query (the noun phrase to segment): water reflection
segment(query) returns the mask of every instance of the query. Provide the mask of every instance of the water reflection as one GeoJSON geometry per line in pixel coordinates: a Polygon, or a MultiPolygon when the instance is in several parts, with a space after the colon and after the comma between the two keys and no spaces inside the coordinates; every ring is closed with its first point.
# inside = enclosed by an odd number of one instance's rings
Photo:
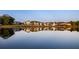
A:
{"type": "Polygon", "coordinates": [[[7,39],[13,35],[14,35],[14,30],[11,28],[0,28],[0,37],[5,38],[3,39],[7,39]]]}
{"type": "Polygon", "coordinates": [[[25,31],[28,33],[32,32],[45,31],[71,31],[69,32],[75,31],[79,32],[79,28],[72,28],[74,27],[70,28],[58,27],[29,27],[21,29],[25,31]]]}
{"type": "Polygon", "coordinates": [[[11,36],[15,34],[15,32],[23,30],[24,31],[28,33],[32,32],[45,31],[71,31],[69,32],[75,31],[79,32],[79,28],[72,28],[74,27],[70,28],[58,27],[23,27],[19,28],[0,28],[0,37],[4,38],[2,39],[7,39],[11,37],[11,36]]]}

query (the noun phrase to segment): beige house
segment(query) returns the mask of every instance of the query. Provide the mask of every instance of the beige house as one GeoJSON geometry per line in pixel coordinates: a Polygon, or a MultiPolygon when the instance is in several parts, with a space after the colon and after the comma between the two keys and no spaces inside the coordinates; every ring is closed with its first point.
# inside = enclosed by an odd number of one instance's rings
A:
{"type": "Polygon", "coordinates": [[[69,22],[67,22],[66,25],[71,26],[71,23],[69,22]]]}
{"type": "Polygon", "coordinates": [[[24,24],[26,25],[30,25],[30,21],[28,20],[29,21],[25,21],[24,24]]]}
{"type": "Polygon", "coordinates": [[[44,22],[44,26],[53,26],[53,22],[44,22]]]}
{"type": "Polygon", "coordinates": [[[34,26],[42,26],[42,22],[36,21],[25,21],[24,23],[25,25],[34,26]]]}

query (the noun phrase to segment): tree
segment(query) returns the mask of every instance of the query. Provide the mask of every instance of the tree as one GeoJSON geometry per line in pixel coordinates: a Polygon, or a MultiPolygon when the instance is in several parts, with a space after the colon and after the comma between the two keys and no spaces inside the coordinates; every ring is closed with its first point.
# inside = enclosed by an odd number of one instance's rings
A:
{"type": "Polygon", "coordinates": [[[12,17],[6,14],[4,14],[4,15],[0,17],[0,24],[5,25],[9,25],[13,24],[15,19],[12,17]]]}
{"type": "Polygon", "coordinates": [[[79,25],[79,21],[76,21],[76,25],[78,26],[79,25]]]}

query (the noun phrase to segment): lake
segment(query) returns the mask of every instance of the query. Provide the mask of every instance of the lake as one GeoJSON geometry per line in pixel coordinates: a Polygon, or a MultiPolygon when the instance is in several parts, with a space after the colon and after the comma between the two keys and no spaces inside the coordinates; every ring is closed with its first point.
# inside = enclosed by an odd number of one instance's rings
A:
{"type": "Polygon", "coordinates": [[[29,27],[25,28],[0,28],[0,49],[79,49],[79,34],[78,29],[74,29],[68,28],[66,29],[62,28],[58,28],[50,27],[52,28],[47,27],[43,28],[35,27],[29,27]]]}

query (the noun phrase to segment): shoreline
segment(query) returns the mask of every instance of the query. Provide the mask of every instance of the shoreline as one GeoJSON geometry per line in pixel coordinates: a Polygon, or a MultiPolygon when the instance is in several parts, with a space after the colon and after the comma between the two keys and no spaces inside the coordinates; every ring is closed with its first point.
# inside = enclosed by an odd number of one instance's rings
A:
{"type": "MultiPolygon", "coordinates": [[[[25,25],[0,25],[0,28],[20,28],[24,27],[22,28],[31,27],[52,27],[65,28],[71,28],[73,26],[64,26],[66,25],[60,26],[41,26],[29,25],[31,26],[25,25]]],[[[75,28],[75,27],[74,26],[74,28],[75,28]]]]}

